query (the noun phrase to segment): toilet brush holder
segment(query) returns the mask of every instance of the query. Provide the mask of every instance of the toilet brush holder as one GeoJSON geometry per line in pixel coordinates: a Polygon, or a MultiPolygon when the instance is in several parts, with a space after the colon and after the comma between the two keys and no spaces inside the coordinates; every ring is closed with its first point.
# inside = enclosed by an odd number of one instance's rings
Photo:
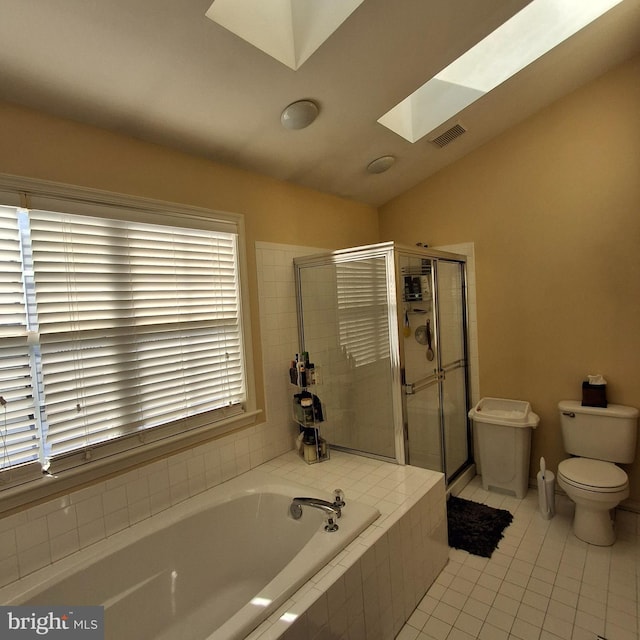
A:
{"type": "Polygon", "coordinates": [[[544,458],[541,458],[540,463],[541,468],[537,475],[537,483],[540,513],[544,519],[551,519],[555,513],[555,476],[553,472],[546,470],[544,458]]]}

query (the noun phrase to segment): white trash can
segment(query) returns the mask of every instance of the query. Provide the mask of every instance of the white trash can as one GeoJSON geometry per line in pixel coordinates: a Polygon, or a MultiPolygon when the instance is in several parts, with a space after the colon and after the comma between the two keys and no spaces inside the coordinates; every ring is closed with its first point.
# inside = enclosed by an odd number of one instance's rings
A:
{"type": "Polygon", "coordinates": [[[529,462],[531,446],[531,431],[539,424],[539,416],[532,411],[529,402],[496,398],[483,398],[469,413],[476,431],[481,468],[482,485],[485,490],[496,490],[513,493],[520,500],[527,494],[529,475],[529,462]]]}

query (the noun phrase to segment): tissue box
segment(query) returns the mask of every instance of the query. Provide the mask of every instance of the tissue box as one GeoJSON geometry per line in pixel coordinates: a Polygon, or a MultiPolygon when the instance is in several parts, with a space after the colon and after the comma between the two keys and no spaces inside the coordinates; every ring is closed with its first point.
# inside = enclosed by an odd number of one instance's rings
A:
{"type": "Polygon", "coordinates": [[[600,407],[607,408],[606,388],[606,384],[602,384],[598,385],[589,383],[587,380],[582,383],[582,406],[600,407]]]}

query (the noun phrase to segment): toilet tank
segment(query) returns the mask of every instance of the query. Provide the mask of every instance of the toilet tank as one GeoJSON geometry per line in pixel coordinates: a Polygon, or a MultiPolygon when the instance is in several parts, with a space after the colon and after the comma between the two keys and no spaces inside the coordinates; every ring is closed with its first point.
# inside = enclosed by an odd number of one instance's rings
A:
{"type": "Polygon", "coordinates": [[[560,401],[559,407],[564,448],[567,453],[577,456],[620,463],[631,463],[635,458],[638,422],[638,409],[621,405],[610,405],[606,408],[582,406],[580,401],[560,401]]]}

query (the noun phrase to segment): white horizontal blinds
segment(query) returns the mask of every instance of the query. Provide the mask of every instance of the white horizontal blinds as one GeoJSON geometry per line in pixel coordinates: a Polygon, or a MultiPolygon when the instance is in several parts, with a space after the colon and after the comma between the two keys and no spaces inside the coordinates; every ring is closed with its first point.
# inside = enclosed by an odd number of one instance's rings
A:
{"type": "Polygon", "coordinates": [[[26,320],[25,301],[22,276],[22,264],[20,244],[20,235],[18,227],[17,210],[12,207],[6,207],[0,206],[0,258],[2,262],[0,273],[0,336],[3,340],[8,337],[14,337],[21,335],[26,345],[26,320]]]}
{"type": "Polygon", "coordinates": [[[27,321],[23,280],[20,235],[16,208],[0,206],[0,397],[0,485],[9,481],[5,472],[11,466],[35,463],[39,472],[39,460],[40,436],[35,417],[29,349],[27,335],[27,321]]]}
{"type": "Polygon", "coordinates": [[[385,256],[336,263],[336,278],[338,313],[338,320],[340,343],[356,366],[367,365],[389,356],[388,286],[385,256]]]}
{"type": "MultiPolygon", "coordinates": [[[[37,210],[30,212],[49,447],[51,458],[205,412],[231,413],[240,411],[245,395],[235,234],[155,225],[37,210]]],[[[221,416],[211,413],[211,422],[221,416]]]]}

